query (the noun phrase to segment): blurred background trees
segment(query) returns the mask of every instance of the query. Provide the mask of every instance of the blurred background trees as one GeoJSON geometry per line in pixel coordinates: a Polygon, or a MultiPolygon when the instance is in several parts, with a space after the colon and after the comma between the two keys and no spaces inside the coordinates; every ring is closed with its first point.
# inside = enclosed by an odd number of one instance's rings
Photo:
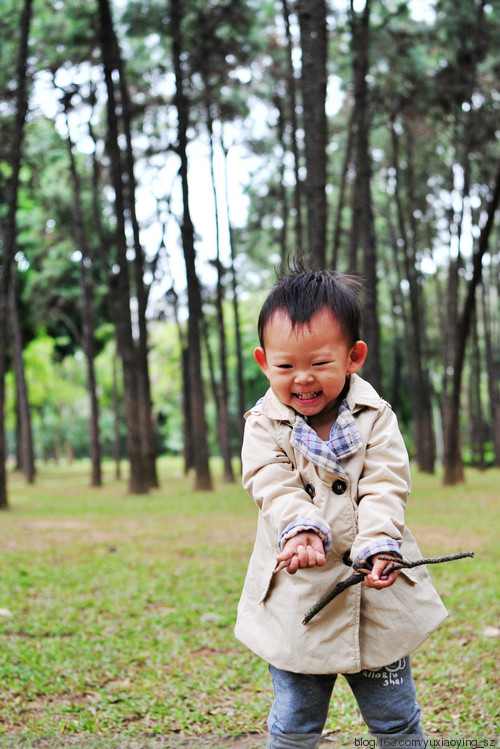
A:
{"type": "Polygon", "coordinates": [[[299,249],[316,265],[360,274],[366,285],[364,336],[371,352],[363,373],[396,408],[412,459],[427,473],[442,464],[445,483],[463,481],[463,464],[500,466],[499,196],[500,10],[486,0],[414,0],[410,3],[337,0],[187,0],[99,0],[82,4],[73,0],[0,1],[0,506],[8,505],[6,465],[12,464],[34,482],[36,461],[90,457],[90,483],[101,484],[101,460],[127,458],[129,491],[144,494],[157,485],[156,457],[181,452],[198,488],[211,488],[209,455],[222,455],[225,481],[234,481],[244,412],[267,387],[252,360],[257,312],[279,262],[299,249]]]}

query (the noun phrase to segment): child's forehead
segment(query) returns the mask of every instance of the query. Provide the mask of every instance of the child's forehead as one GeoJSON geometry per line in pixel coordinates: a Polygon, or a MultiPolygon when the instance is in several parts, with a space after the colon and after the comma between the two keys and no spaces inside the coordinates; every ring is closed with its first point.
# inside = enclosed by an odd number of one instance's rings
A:
{"type": "Polygon", "coordinates": [[[281,339],[284,341],[294,337],[315,333],[328,337],[329,332],[333,329],[338,330],[339,324],[332,311],[327,307],[323,307],[310,318],[312,319],[305,321],[293,321],[286,309],[280,308],[276,310],[269,319],[264,332],[271,333],[273,339],[281,339]]]}

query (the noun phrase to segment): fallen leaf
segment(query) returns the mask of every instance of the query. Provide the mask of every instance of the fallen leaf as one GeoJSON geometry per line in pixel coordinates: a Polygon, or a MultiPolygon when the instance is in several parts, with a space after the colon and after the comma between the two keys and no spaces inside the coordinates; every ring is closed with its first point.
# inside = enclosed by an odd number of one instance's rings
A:
{"type": "Polygon", "coordinates": [[[215,623],[220,623],[225,620],[224,619],[223,617],[218,614],[214,612],[206,612],[201,616],[200,621],[202,623],[214,622],[215,623]]]}
{"type": "Polygon", "coordinates": [[[500,635],[500,628],[495,626],[494,626],[489,625],[485,627],[483,631],[483,635],[487,637],[499,637],[500,635]]]}

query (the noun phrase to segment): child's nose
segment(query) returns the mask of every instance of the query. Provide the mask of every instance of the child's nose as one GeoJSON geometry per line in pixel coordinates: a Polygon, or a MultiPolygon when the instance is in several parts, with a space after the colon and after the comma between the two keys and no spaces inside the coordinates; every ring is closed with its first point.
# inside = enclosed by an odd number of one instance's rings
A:
{"type": "Polygon", "coordinates": [[[312,372],[309,370],[298,370],[295,378],[297,383],[306,383],[312,381],[314,378],[312,372]]]}

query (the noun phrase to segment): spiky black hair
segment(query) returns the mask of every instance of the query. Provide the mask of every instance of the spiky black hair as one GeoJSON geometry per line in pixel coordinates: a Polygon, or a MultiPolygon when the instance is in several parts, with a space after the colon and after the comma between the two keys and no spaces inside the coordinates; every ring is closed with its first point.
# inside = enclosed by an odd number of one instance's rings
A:
{"type": "Polygon", "coordinates": [[[264,348],[264,335],[266,326],[276,310],[283,310],[289,317],[293,328],[298,325],[307,324],[317,312],[325,308],[330,310],[340,326],[347,342],[352,346],[360,337],[362,310],[360,296],[363,289],[362,283],[355,277],[330,270],[309,269],[301,258],[296,258],[279,271],[279,276],[263,305],[258,320],[258,332],[260,344],[264,348]]]}

